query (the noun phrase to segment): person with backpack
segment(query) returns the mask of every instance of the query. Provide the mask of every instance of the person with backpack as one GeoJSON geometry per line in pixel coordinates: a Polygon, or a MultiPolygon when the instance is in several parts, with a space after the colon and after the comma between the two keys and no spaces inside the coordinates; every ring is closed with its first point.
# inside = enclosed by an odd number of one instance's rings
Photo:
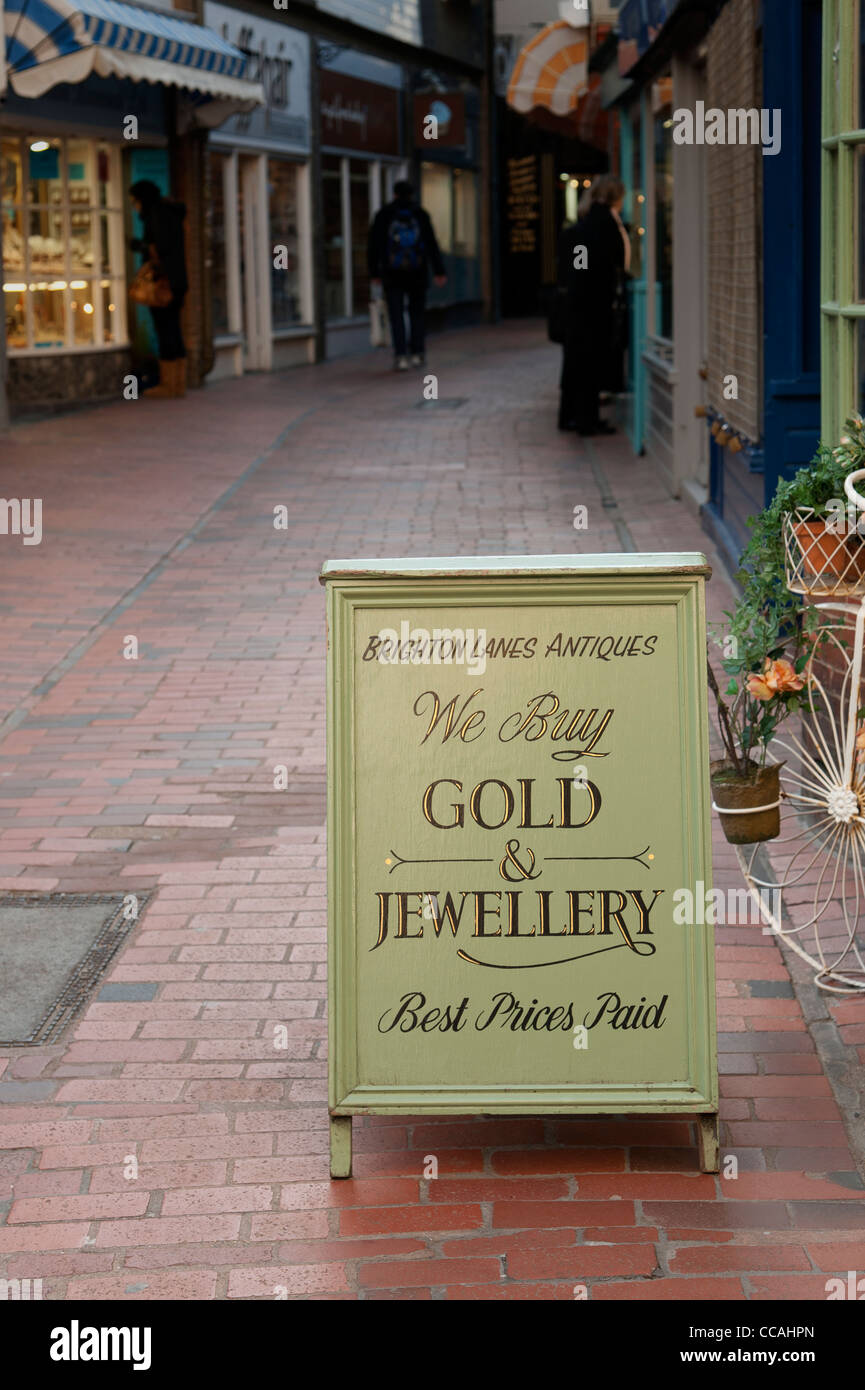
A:
{"type": "Polygon", "coordinates": [[[425,341],[425,305],[430,269],[439,288],[446,283],[445,268],[429,214],[416,202],[412,185],[407,180],[399,180],[394,187],[394,199],[377,213],[370,227],[368,243],[368,266],[371,284],[382,286],[389,317],[396,370],[402,371],[423,365],[425,341]],[[407,346],[405,319],[406,302],[409,316],[409,337],[407,346]]]}

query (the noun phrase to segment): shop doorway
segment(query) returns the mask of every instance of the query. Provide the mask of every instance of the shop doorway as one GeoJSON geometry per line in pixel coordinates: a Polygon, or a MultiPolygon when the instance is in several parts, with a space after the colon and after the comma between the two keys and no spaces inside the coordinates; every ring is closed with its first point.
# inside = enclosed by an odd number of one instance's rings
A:
{"type": "Polygon", "coordinates": [[[298,162],[259,152],[214,149],[209,152],[211,199],[210,239],[214,342],[218,359],[218,376],[268,370],[287,363],[285,359],[294,342],[303,356],[311,339],[312,291],[309,250],[311,242],[307,166],[298,162]]]}
{"type": "Polygon", "coordinates": [[[243,370],[268,370],[271,365],[271,331],[270,298],[267,270],[273,256],[267,244],[266,209],[266,161],[262,155],[242,155],[238,155],[238,208],[241,315],[243,334],[243,370]]]}

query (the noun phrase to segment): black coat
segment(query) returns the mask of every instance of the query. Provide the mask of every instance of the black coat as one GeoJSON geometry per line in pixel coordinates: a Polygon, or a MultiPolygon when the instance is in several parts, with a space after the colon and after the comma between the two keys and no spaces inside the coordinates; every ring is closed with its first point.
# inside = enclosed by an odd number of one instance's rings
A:
{"type": "Polygon", "coordinates": [[[382,207],[373,220],[369,231],[367,260],[370,278],[382,280],[385,285],[399,285],[422,280],[423,284],[428,283],[430,268],[435,276],[445,275],[445,269],[437,239],[428,214],[420,205],[401,203],[396,200],[382,207]],[[417,272],[394,272],[388,268],[387,257],[388,232],[395,215],[406,207],[410,208],[419,225],[423,246],[423,267],[417,272]]]}
{"type": "Polygon", "coordinates": [[[602,389],[621,390],[624,326],[620,309],[625,263],[625,248],[620,226],[608,208],[596,202],[575,225],[564,229],[559,244],[559,275],[568,292],[568,347],[578,355],[594,357],[601,365],[602,389]],[[579,247],[585,247],[585,268],[577,269],[574,264],[579,247]]]}
{"type": "Polygon", "coordinates": [[[580,219],[574,227],[565,229],[560,246],[564,251],[563,259],[570,304],[582,320],[582,327],[591,332],[603,331],[603,320],[611,314],[624,269],[625,249],[620,227],[613,215],[603,204],[594,203],[584,218],[580,219]],[[577,269],[574,264],[578,247],[586,247],[586,269],[577,269]]]}
{"type": "Polygon", "coordinates": [[[149,256],[151,246],[155,247],[158,264],[168,280],[175,295],[185,293],[188,288],[185,254],[183,223],[186,216],[186,208],[183,203],[161,198],[142,210],[143,236],[138,242],[133,242],[133,249],[140,250],[149,256]]]}

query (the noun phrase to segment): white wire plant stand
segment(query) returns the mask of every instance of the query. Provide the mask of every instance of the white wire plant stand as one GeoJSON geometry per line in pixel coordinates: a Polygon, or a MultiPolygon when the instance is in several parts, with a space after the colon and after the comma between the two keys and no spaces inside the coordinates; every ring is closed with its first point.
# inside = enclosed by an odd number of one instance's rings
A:
{"type": "Polygon", "coordinates": [[[865,498],[855,488],[865,477],[863,470],[851,473],[844,484],[855,521],[833,531],[804,511],[787,515],[784,530],[787,588],[811,602],[827,618],[814,629],[806,672],[811,708],[786,724],[771,745],[773,757],[785,760],[781,773],[781,835],[765,844],[739,846],[737,853],[746,883],[764,924],[812,967],[819,988],[838,995],[865,992],[865,764],[865,752],[856,745],[864,729],[862,684],[863,652],[865,648],[865,539],[854,523],[865,510],[865,498]],[[852,650],[845,636],[853,626],[852,650]]]}

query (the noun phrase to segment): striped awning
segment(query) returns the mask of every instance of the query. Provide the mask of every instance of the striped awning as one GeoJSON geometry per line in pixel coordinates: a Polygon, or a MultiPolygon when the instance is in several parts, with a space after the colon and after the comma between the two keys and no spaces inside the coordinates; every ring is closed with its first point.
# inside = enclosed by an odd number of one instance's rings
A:
{"type": "Polygon", "coordinates": [[[79,83],[94,75],[178,86],[234,110],[250,110],[265,101],[262,86],[246,77],[247,57],[224,38],[206,27],[115,0],[4,0],[5,56],[9,84],[17,96],[36,98],[60,83],[79,83]]]}
{"type": "Polygon", "coordinates": [[[542,107],[556,116],[568,116],[575,110],[582,94],[588,86],[589,32],[587,27],[577,28],[562,19],[547,26],[523,48],[517,60],[508,87],[507,102],[515,111],[527,113],[542,107]]]}

